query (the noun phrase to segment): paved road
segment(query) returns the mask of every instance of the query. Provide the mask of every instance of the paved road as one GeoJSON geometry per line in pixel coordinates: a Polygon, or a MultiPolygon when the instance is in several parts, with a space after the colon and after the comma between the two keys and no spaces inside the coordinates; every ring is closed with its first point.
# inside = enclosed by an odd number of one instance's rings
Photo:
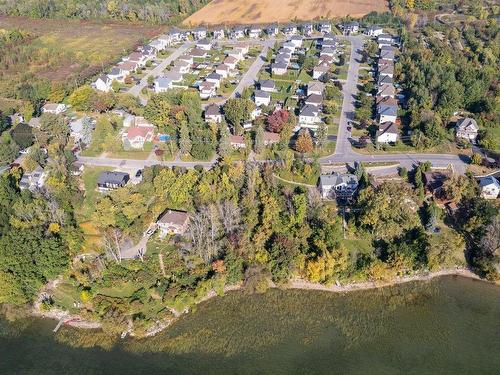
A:
{"type": "Polygon", "coordinates": [[[340,38],[351,41],[351,50],[348,73],[346,81],[343,87],[343,96],[344,96],[339,124],[339,128],[336,141],[336,148],[334,154],[320,159],[321,164],[346,163],[352,164],[354,161],[377,162],[394,161],[409,169],[414,165],[420,162],[430,161],[434,167],[443,167],[452,164],[456,172],[464,174],[468,163],[468,158],[455,155],[445,154],[400,154],[368,155],[355,152],[352,148],[350,141],[350,132],[347,130],[348,122],[354,119],[354,114],[360,65],[361,53],[366,36],[358,35],[356,36],[344,36],[340,38]]]}
{"type": "Polygon", "coordinates": [[[78,161],[86,165],[93,166],[103,166],[112,168],[135,169],[142,169],[147,166],[160,165],[169,167],[176,166],[188,168],[193,168],[197,165],[200,165],[207,169],[208,169],[217,163],[215,159],[208,162],[194,162],[172,161],[164,161],[164,162],[153,160],[120,159],[93,157],[88,157],[78,156],[78,161]]]}
{"type": "Polygon", "coordinates": [[[148,77],[152,76],[155,77],[161,75],[167,66],[169,65],[179,57],[191,47],[195,44],[192,42],[186,42],[178,48],[171,54],[159,64],[150,71],[142,78],[138,84],[129,89],[128,93],[140,98],[143,105],[146,105],[146,100],[140,96],[142,89],[147,86],[148,77]]]}

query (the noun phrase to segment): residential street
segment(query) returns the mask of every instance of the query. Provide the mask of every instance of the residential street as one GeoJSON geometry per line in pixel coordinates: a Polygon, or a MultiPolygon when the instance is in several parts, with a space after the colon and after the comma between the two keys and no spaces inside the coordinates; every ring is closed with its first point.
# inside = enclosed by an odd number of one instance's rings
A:
{"type": "Polygon", "coordinates": [[[140,83],[130,88],[128,92],[133,95],[140,98],[143,105],[147,104],[146,103],[145,99],[140,95],[143,88],[147,86],[147,81],[150,76],[156,77],[157,76],[161,76],[166,67],[169,65],[179,57],[186,51],[195,44],[192,42],[186,42],[178,48],[170,55],[159,64],[150,71],[141,79],[140,83]]]}
{"type": "Polygon", "coordinates": [[[78,156],[78,161],[86,165],[93,166],[105,166],[114,168],[141,169],[147,166],[160,165],[169,167],[176,166],[190,168],[192,168],[197,165],[201,165],[206,168],[209,168],[215,164],[216,164],[216,159],[208,162],[194,162],[172,161],[165,161],[161,162],[156,160],[148,160],[126,159],[121,159],[94,157],[90,157],[78,156]]]}

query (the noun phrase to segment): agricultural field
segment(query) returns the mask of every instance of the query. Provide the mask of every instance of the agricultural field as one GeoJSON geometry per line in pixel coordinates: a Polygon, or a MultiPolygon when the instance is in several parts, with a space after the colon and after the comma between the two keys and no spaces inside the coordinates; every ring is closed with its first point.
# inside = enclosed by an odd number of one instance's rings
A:
{"type": "Polygon", "coordinates": [[[309,20],[323,18],[343,17],[348,15],[356,17],[360,17],[372,11],[384,12],[388,10],[387,1],[380,0],[260,0],[214,0],[185,20],[183,25],[193,25],[204,24],[208,25],[219,24],[239,24],[281,22],[290,22],[290,20],[309,20]]]}
{"type": "Polygon", "coordinates": [[[24,37],[5,45],[0,58],[0,91],[4,97],[24,99],[22,94],[13,88],[23,83],[35,84],[35,82],[64,82],[66,86],[75,86],[82,83],[84,79],[99,72],[108,65],[116,61],[128,51],[132,50],[144,40],[153,37],[162,31],[161,27],[126,23],[70,20],[31,19],[20,17],[12,17],[0,16],[0,33],[15,30],[20,31],[24,37]]]}

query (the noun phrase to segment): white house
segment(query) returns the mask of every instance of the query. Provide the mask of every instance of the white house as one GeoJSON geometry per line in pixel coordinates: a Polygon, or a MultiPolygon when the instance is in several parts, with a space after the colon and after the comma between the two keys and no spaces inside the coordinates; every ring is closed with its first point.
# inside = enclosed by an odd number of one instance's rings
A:
{"type": "Polygon", "coordinates": [[[244,56],[242,50],[240,49],[236,49],[236,48],[232,50],[231,50],[226,53],[228,57],[232,57],[233,58],[237,61],[238,61],[242,60],[244,56]]]}
{"type": "Polygon", "coordinates": [[[154,127],[150,126],[135,126],[127,129],[122,135],[122,139],[125,149],[131,148],[134,149],[143,149],[145,142],[152,142],[154,135],[154,127]]]}
{"type": "Polygon", "coordinates": [[[229,56],[224,59],[223,64],[227,65],[231,70],[234,70],[236,67],[238,60],[235,58],[231,56],[229,56]]]}
{"type": "Polygon", "coordinates": [[[276,85],[274,81],[272,80],[263,80],[259,81],[259,87],[261,91],[270,92],[275,92],[276,90],[276,85]]]}
{"type": "Polygon", "coordinates": [[[236,26],[238,27],[233,28],[232,33],[231,32],[233,38],[238,39],[244,38],[245,36],[245,28],[240,26],[236,26]]]}
{"type": "Polygon", "coordinates": [[[229,139],[230,141],[231,146],[236,149],[239,149],[246,148],[246,144],[243,136],[235,135],[230,135],[229,139]]]}
{"type": "Polygon", "coordinates": [[[116,67],[113,67],[107,76],[113,81],[114,80],[115,80],[119,82],[123,82],[124,76],[120,68],[116,67]]]}
{"type": "Polygon", "coordinates": [[[323,198],[349,198],[353,196],[357,189],[359,184],[357,176],[353,174],[343,174],[335,172],[335,173],[327,175],[320,175],[320,191],[323,198]]]}
{"type": "Polygon", "coordinates": [[[486,199],[497,199],[499,195],[500,191],[500,186],[499,182],[496,178],[492,176],[488,176],[480,179],[479,184],[481,193],[481,197],[485,198],[486,199]]]}
{"type": "Polygon", "coordinates": [[[22,190],[27,189],[31,191],[35,191],[39,189],[44,188],[43,187],[48,176],[48,173],[44,171],[42,167],[38,165],[32,172],[28,173],[28,172],[24,173],[19,183],[19,188],[22,190]]]}
{"type": "Polygon", "coordinates": [[[394,122],[396,122],[397,116],[397,109],[398,109],[397,105],[391,104],[379,104],[377,107],[377,119],[379,123],[394,122]]]}
{"type": "Polygon", "coordinates": [[[270,36],[274,36],[278,35],[279,31],[279,27],[275,24],[271,24],[273,25],[269,25],[266,29],[266,34],[268,34],[270,36]]]}
{"type": "Polygon", "coordinates": [[[102,75],[96,80],[95,84],[95,88],[100,91],[104,92],[108,92],[112,90],[112,79],[111,79],[106,75],[102,75]]]}
{"type": "Polygon", "coordinates": [[[205,108],[204,117],[205,115],[205,120],[208,122],[221,123],[223,118],[221,111],[219,106],[215,104],[211,104],[205,108]]]}
{"type": "Polygon", "coordinates": [[[219,88],[223,77],[219,74],[215,72],[213,72],[208,75],[207,76],[205,79],[207,82],[210,82],[214,84],[216,88],[219,88]]]}
{"type": "Polygon", "coordinates": [[[185,233],[188,229],[190,218],[189,214],[187,212],[168,209],[168,210],[163,213],[156,223],[160,231],[160,236],[164,237],[168,235],[181,235],[185,233]]]}
{"type": "Polygon", "coordinates": [[[353,34],[355,34],[359,32],[359,23],[354,21],[355,22],[351,22],[347,23],[342,26],[344,34],[348,35],[353,34]]]}
{"type": "Polygon", "coordinates": [[[319,31],[322,33],[331,33],[332,29],[331,23],[329,22],[320,22],[318,26],[319,31]]]}
{"type": "Polygon", "coordinates": [[[46,113],[59,114],[63,113],[67,108],[67,106],[65,104],[61,103],[46,103],[42,108],[42,113],[46,113]]]}
{"type": "Polygon", "coordinates": [[[198,27],[192,32],[195,39],[195,40],[199,40],[207,37],[207,31],[206,29],[202,27],[198,27]]]}
{"type": "Polygon", "coordinates": [[[395,88],[393,84],[383,84],[379,86],[377,90],[377,96],[387,97],[394,97],[395,95],[395,88]]]}
{"type": "Polygon", "coordinates": [[[365,30],[365,34],[369,36],[378,36],[382,34],[383,32],[383,28],[379,26],[375,25],[369,27],[365,30]]]}
{"type": "Polygon", "coordinates": [[[307,86],[307,95],[315,94],[319,95],[323,95],[324,89],[325,89],[325,85],[321,82],[317,81],[310,81],[307,86]]]}
{"type": "Polygon", "coordinates": [[[214,39],[223,39],[225,36],[225,32],[224,28],[217,28],[213,30],[213,33],[214,39]]]}
{"type": "Polygon", "coordinates": [[[256,90],[254,94],[254,99],[256,106],[267,106],[270,104],[271,100],[271,96],[269,92],[262,91],[260,90],[256,90]]]}
{"type": "Polygon", "coordinates": [[[287,73],[287,64],[283,62],[279,62],[271,64],[271,70],[273,75],[283,75],[287,73]]]}
{"type": "Polygon", "coordinates": [[[457,121],[456,128],[456,138],[463,138],[472,141],[476,139],[478,134],[479,129],[477,124],[475,120],[471,118],[462,118],[457,121]]]}
{"type": "Polygon", "coordinates": [[[310,94],[305,100],[305,104],[307,105],[311,105],[316,107],[320,107],[322,104],[323,100],[323,96],[322,95],[314,94],[310,94]]]}
{"type": "Polygon", "coordinates": [[[397,125],[393,122],[384,122],[379,125],[379,128],[376,133],[376,141],[379,143],[395,143],[397,140],[399,135],[399,131],[397,125]]]}
{"type": "Polygon", "coordinates": [[[326,56],[328,56],[333,58],[336,54],[337,53],[335,49],[330,47],[325,47],[320,51],[320,55],[321,57],[326,56]]]}
{"type": "Polygon", "coordinates": [[[319,121],[319,111],[317,107],[312,105],[305,105],[302,109],[299,114],[299,124],[301,127],[314,128],[315,128],[317,124],[319,121]]]}
{"type": "Polygon", "coordinates": [[[196,46],[197,48],[208,51],[209,50],[211,50],[213,45],[211,41],[206,38],[204,38],[202,39],[197,41],[196,46]]]}
{"type": "Polygon", "coordinates": [[[200,98],[203,99],[208,99],[216,95],[216,88],[214,83],[206,81],[203,81],[199,86],[198,88],[200,93],[200,98]]]}
{"type": "Polygon", "coordinates": [[[183,61],[189,63],[191,65],[195,64],[194,63],[194,61],[193,56],[192,56],[189,54],[184,54],[180,56],[179,56],[177,60],[179,61],[183,61]]]}
{"type": "Polygon", "coordinates": [[[329,72],[330,70],[331,69],[327,66],[323,65],[318,65],[313,68],[313,79],[319,79],[329,72]]]}
{"type": "Polygon", "coordinates": [[[313,31],[313,24],[308,22],[301,25],[301,29],[302,33],[306,36],[310,36],[311,35],[313,31]]]}
{"type": "Polygon", "coordinates": [[[173,87],[172,80],[166,77],[158,77],[154,82],[154,89],[155,93],[160,93],[165,92],[172,88],[173,87]]]}
{"type": "Polygon", "coordinates": [[[178,72],[182,74],[186,74],[190,72],[191,64],[185,61],[177,60],[174,64],[174,66],[178,72]]]}
{"type": "Polygon", "coordinates": [[[253,25],[255,26],[251,26],[248,31],[248,35],[249,37],[254,39],[259,38],[262,32],[262,28],[259,26],[253,25]]]}
{"type": "Polygon", "coordinates": [[[295,35],[290,38],[290,43],[291,43],[297,48],[302,46],[302,44],[303,40],[301,36],[297,35],[295,35]]]}
{"type": "Polygon", "coordinates": [[[230,74],[230,70],[231,70],[229,66],[225,64],[220,64],[216,67],[215,72],[220,75],[224,78],[227,78],[230,74]]]}
{"type": "Polygon", "coordinates": [[[388,34],[381,34],[377,36],[377,41],[379,48],[381,48],[385,46],[392,46],[393,42],[394,44],[394,39],[392,35],[388,34]]]}
{"type": "Polygon", "coordinates": [[[285,25],[282,30],[285,35],[289,36],[297,34],[297,26],[294,24],[287,24],[289,25],[285,25]]]}

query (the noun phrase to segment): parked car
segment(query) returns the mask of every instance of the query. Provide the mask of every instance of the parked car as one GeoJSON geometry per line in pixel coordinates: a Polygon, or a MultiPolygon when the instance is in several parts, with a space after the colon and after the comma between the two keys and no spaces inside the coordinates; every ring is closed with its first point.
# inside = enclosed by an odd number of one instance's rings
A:
{"type": "Polygon", "coordinates": [[[137,171],[135,175],[136,178],[140,178],[142,175],[142,170],[140,169],[138,170],[137,171]]]}

